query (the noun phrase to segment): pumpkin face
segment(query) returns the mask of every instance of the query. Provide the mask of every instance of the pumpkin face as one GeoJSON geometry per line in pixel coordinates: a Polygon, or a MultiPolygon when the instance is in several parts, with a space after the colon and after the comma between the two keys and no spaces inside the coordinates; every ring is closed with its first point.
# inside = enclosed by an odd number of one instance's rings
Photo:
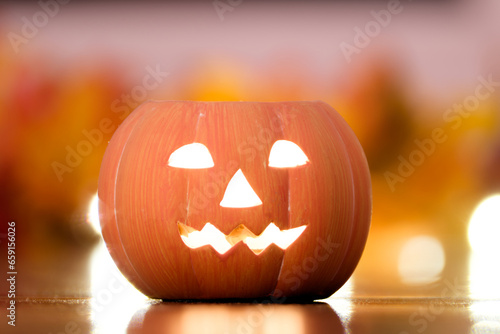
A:
{"type": "Polygon", "coordinates": [[[193,299],[285,297],[326,298],[344,284],[354,269],[362,253],[368,232],[371,212],[371,191],[367,163],[359,143],[348,126],[332,108],[321,102],[256,103],[250,102],[205,102],[167,101],[144,103],[132,113],[118,129],[110,142],[103,160],[99,182],[100,216],[103,236],[113,258],[122,272],[137,288],[150,297],[166,299],[193,299]]]}

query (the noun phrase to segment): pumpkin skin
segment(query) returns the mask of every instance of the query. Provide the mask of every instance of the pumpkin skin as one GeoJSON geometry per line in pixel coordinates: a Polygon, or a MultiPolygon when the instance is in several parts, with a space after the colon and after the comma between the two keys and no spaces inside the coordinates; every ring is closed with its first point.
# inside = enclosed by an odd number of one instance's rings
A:
{"type": "Polygon", "coordinates": [[[362,148],[348,125],[334,109],[322,102],[281,102],[271,103],[247,102],[147,101],[137,108],[116,131],[107,148],[102,164],[99,179],[99,209],[102,234],[111,255],[122,273],[142,292],[151,298],[172,299],[187,299],[272,298],[279,301],[288,298],[316,299],[328,297],[345,283],[357,265],[367,239],[371,214],[371,190],[369,170],[362,148]],[[306,225],[305,230],[286,250],[272,244],[257,255],[241,241],[221,255],[210,245],[190,249],[181,239],[178,222],[200,231],[209,222],[227,235],[242,223],[257,236],[272,222],[282,230],[306,225]],[[263,204],[257,206],[241,208],[228,208],[220,205],[230,179],[240,169],[263,204]],[[190,143],[200,143],[206,146],[214,162],[212,168],[190,169],[169,166],[169,156],[179,148],[190,143]],[[297,144],[308,157],[306,165],[291,168],[268,167],[269,154],[274,143],[279,140],[287,140],[297,144]]]}

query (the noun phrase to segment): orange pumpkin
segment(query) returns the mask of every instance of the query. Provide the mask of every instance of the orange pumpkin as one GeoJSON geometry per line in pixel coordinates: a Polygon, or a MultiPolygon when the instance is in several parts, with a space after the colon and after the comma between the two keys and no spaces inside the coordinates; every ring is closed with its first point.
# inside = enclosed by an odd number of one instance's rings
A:
{"type": "Polygon", "coordinates": [[[133,112],[116,131],[105,153],[99,179],[99,209],[103,237],[113,258],[122,272],[140,291],[153,298],[174,299],[272,298],[279,300],[292,297],[310,299],[325,298],[342,286],[352,273],[362,253],[369,229],[371,212],[371,191],[369,171],[362,148],[346,122],[329,106],[322,102],[280,102],[276,103],[242,102],[151,101],[144,103],[133,112]]]}

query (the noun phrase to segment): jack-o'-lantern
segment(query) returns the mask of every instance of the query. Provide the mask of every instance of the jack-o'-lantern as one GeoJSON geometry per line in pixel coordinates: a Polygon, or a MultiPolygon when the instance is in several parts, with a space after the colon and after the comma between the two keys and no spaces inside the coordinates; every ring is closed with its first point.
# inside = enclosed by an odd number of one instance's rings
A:
{"type": "Polygon", "coordinates": [[[113,258],[124,275],[141,291],[150,297],[168,299],[281,298],[302,298],[313,299],[327,297],[343,285],[353,271],[362,253],[368,232],[371,213],[371,188],[367,163],[359,143],[345,121],[329,106],[322,102],[282,102],[276,103],[238,102],[151,101],[143,104],[134,111],[115,132],[104,157],[99,180],[99,208],[103,237],[113,258]]]}

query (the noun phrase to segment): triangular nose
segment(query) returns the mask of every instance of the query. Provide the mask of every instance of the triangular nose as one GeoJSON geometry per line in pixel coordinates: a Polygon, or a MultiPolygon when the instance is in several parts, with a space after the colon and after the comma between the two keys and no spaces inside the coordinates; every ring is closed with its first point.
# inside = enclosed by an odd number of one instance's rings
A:
{"type": "Polygon", "coordinates": [[[241,208],[252,207],[257,206],[262,204],[262,202],[249,183],[245,177],[240,168],[234,175],[231,179],[228,184],[222,200],[219,205],[223,207],[234,208],[241,208]]]}

